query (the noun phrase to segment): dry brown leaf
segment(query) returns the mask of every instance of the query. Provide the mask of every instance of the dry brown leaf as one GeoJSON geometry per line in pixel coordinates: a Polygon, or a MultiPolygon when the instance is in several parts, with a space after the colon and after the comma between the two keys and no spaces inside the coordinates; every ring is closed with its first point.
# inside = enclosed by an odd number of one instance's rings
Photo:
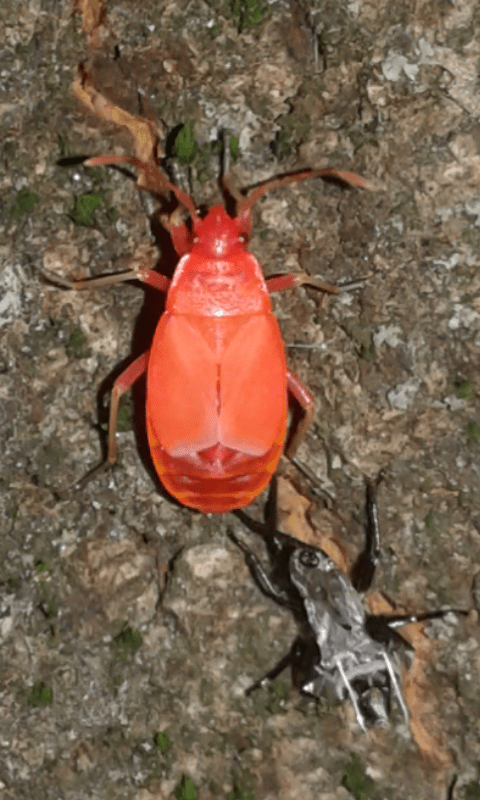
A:
{"type": "Polygon", "coordinates": [[[282,528],[293,537],[302,542],[323,550],[344,573],[348,573],[348,563],[346,554],[344,550],[335,538],[333,525],[334,517],[327,511],[321,516],[325,523],[321,530],[313,528],[308,517],[308,511],[311,505],[310,501],[298,492],[287,478],[278,477],[277,511],[282,528]]]}
{"type": "Polygon", "coordinates": [[[136,157],[144,163],[156,163],[158,158],[163,154],[158,141],[159,133],[157,125],[153,122],[142,117],[131,114],[110,101],[95,88],[88,68],[84,65],[80,65],[78,74],[73,85],[73,91],[76,97],[82,102],[96,115],[104,120],[127,128],[134,138],[135,145],[134,149],[136,157]]]}
{"type": "Polygon", "coordinates": [[[87,34],[89,46],[96,47],[100,45],[105,35],[105,22],[106,16],[104,0],[75,0],[75,11],[82,16],[82,31],[87,34]]]}

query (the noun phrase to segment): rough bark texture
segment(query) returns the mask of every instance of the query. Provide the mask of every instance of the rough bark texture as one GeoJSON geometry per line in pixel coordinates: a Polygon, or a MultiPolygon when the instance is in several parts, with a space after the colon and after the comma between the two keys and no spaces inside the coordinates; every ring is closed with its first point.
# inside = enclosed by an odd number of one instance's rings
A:
{"type": "MultiPolygon", "coordinates": [[[[296,631],[290,615],[261,595],[225,531],[243,526],[233,515],[205,516],[175,505],[155,481],[146,446],[142,386],[135,387],[114,473],[101,473],[77,492],[71,486],[103,459],[106,393],[121,369],[148,346],[163,303],[156,292],[131,284],[80,294],[46,284],[39,270],[80,278],[129,268],[136,250],[150,240],[146,204],[126,172],[104,168],[89,171],[70,157],[136,152],[131,133],[87,109],[71,92],[78,64],[88,67],[98,93],[130,114],[150,119],[168,147],[178,126],[189,122],[197,142],[195,158],[182,176],[200,206],[219,200],[216,146],[223,128],[240,139],[234,171],[241,187],[306,166],[349,168],[379,183],[374,194],[313,181],[275,191],[257,205],[251,248],[268,274],[305,270],[336,284],[364,279],[361,289],[324,302],[316,291],[299,289],[274,300],[290,363],[316,395],[318,411],[299,456],[323,489],[319,494],[291,465],[283,465],[304,494],[312,493],[309,514],[316,528],[331,524],[351,558],[362,544],[363,475],[387,470],[379,497],[384,550],[376,585],[402,608],[473,607],[480,548],[479,468],[480,240],[479,14],[473,2],[380,2],[213,0],[79,3],[76,13],[64,0],[3,1],[0,11],[1,240],[0,251],[0,421],[2,442],[0,516],[1,639],[0,798],[164,800],[170,796],[208,798],[287,800],[472,798],[479,796],[480,642],[477,616],[432,623],[423,688],[427,731],[438,736],[438,752],[425,760],[410,730],[394,712],[390,728],[360,734],[350,706],[304,705],[286,673],[270,692],[244,697],[244,689],[288,650],[296,631]]],[[[174,264],[167,236],[160,236],[160,269],[170,275],[174,264]]],[[[260,520],[265,497],[250,512],[260,520]]]]}

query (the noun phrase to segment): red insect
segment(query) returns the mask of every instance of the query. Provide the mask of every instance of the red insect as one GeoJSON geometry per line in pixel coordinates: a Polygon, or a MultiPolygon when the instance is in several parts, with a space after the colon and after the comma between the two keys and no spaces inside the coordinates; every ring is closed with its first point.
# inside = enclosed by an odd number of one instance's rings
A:
{"type": "Polygon", "coordinates": [[[120,396],[142,375],[147,374],[146,423],[152,459],[164,487],[183,504],[205,512],[222,512],[246,506],[267,486],[282,454],[287,428],[287,388],[305,411],[288,446],[287,455],[292,456],[313,415],[314,403],[311,393],[287,367],[279,326],[272,312],[269,294],[307,284],[334,294],[339,290],[305,274],[287,274],[265,280],[256,258],[245,250],[251,229],[252,207],[268,190],[309,178],[338,179],[350,185],[371,188],[366,180],[350,172],[333,169],[307,170],[269,181],[253,190],[247,198],[237,193],[227,179],[224,183],[237,202],[236,216],[232,219],[220,204],[214,205],[203,219],[199,218],[192,198],[165,178],[156,165],[128,156],[104,155],[87,160],[86,166],[128,163],[140,170],[139,188],[156,194],[169,189],[191,217],[191,227],[182,222],[178,208],[165,223],[180,259],[171,281],[151,269],[140,269],[84,281],[60,281],[62,285],[77,289],[101,287],[136,278],[166,294],[166,308],[157,326],[150,350],[138,357],[116,380],[112,391],[109,427],[108,463],[116,462],[116,429],[120,396]]]}

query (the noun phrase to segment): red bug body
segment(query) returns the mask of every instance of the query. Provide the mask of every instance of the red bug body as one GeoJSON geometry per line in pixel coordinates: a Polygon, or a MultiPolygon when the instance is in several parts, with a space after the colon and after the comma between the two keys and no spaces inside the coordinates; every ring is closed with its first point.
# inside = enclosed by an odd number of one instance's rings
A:
{"type": "Polygon", "coordinates": [[[206,511],[224,511],[248,504],[268,483],[282,453],[287,423],[287,373],[283,344],[277,321],[272,313],[269,294],[260,266],[254,257],[246,252],[238,222],[229,218],[221,205],[212,208],[205,219],[196,223],[193,249],[180,260],[168,293],[165,312],[157,328],[150,351],[147,380],[147,432],[153,461],[162,482],[171,493],[186,505],[206,511]]]}
{"type": "Polygon", "coordinates": [[[171,281],[144,266],[125,273],[82,281],[60,281],[61,285],[77,289],[105,286],[136,278],[167,294],[166,309],[158,324],[150,350],[136,359],[115,381],[110,408],[108,463],[116,461],[116,430],[120,396],[143,374],[147,373],[146,430],[154,464],[165,488],[183,504],[205,512],[227,511],[247,505],[265,488],[276,468],[284,445],[287,425],[287,387],[306,412],[289,445],[288,454],[292,455],[314,412],[313,396],[287,367],[280,330],[272,312],[269,293],[308,284],[325,291],[338,294],[338,289],[306,274],[283,275],[265,280],[257,260],[245,250],[250,231],[252,206],[270,189],[312,177],[339,179],[351,185],[371,188],[366,180],[352,173],[333,169],[307,170],[275,179],[257,187],[247,198],[232,191],[237,200],[237,217],[231,218],[220,204],[213,207],[203,220],[198,217],[192,198],[166,179],[154,163],[145,163],[128,156],[99,156],[86,162],[87,167],[128,162],[140,170],[139,187],[155,194],[168,188],[191,215],[192,230],[182,223],[176,210],[165,223],[180,259],[171,281]]]}

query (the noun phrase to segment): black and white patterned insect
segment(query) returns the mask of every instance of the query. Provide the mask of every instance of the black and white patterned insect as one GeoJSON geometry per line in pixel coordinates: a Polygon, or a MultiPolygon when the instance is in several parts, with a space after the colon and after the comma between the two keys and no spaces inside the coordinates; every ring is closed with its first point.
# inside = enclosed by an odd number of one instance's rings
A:
{"type": "Polygon", "coordinates": [[[400,642],[409,647],[395,629],[408,623],[441,617],[453,609],[436,611],[413,616],[399,615],[373,615],[365,611],[361,594],[371,586],[380,551],[376,494],[377,482],[367,482],[367,510],[366,545],[353,568],[351,578],[344,574],[326,553],[275,530],[265,537],[265,527],[252,521],[241,511],[236,513],[251,529],[263,534],[269,552],[272,570],[268,573],[255,554],[244,542],[230,531],[229,536],[244,552],[247,564],[257,584],[266,595],[292,610],[299,624],[299,633],[290,650],[270,672],[248,689],[249,693],[276,678],[287,666],[291,665],[294,684],[304,694],[317,699],[324,696],[339,700],[350,699],[358,725],[365,731],[369,725],[384,725],[388,723],[393,698],[407,721],[409,714],[402,692],[398,666],[393,654],[394,644],[400,642]]]}

